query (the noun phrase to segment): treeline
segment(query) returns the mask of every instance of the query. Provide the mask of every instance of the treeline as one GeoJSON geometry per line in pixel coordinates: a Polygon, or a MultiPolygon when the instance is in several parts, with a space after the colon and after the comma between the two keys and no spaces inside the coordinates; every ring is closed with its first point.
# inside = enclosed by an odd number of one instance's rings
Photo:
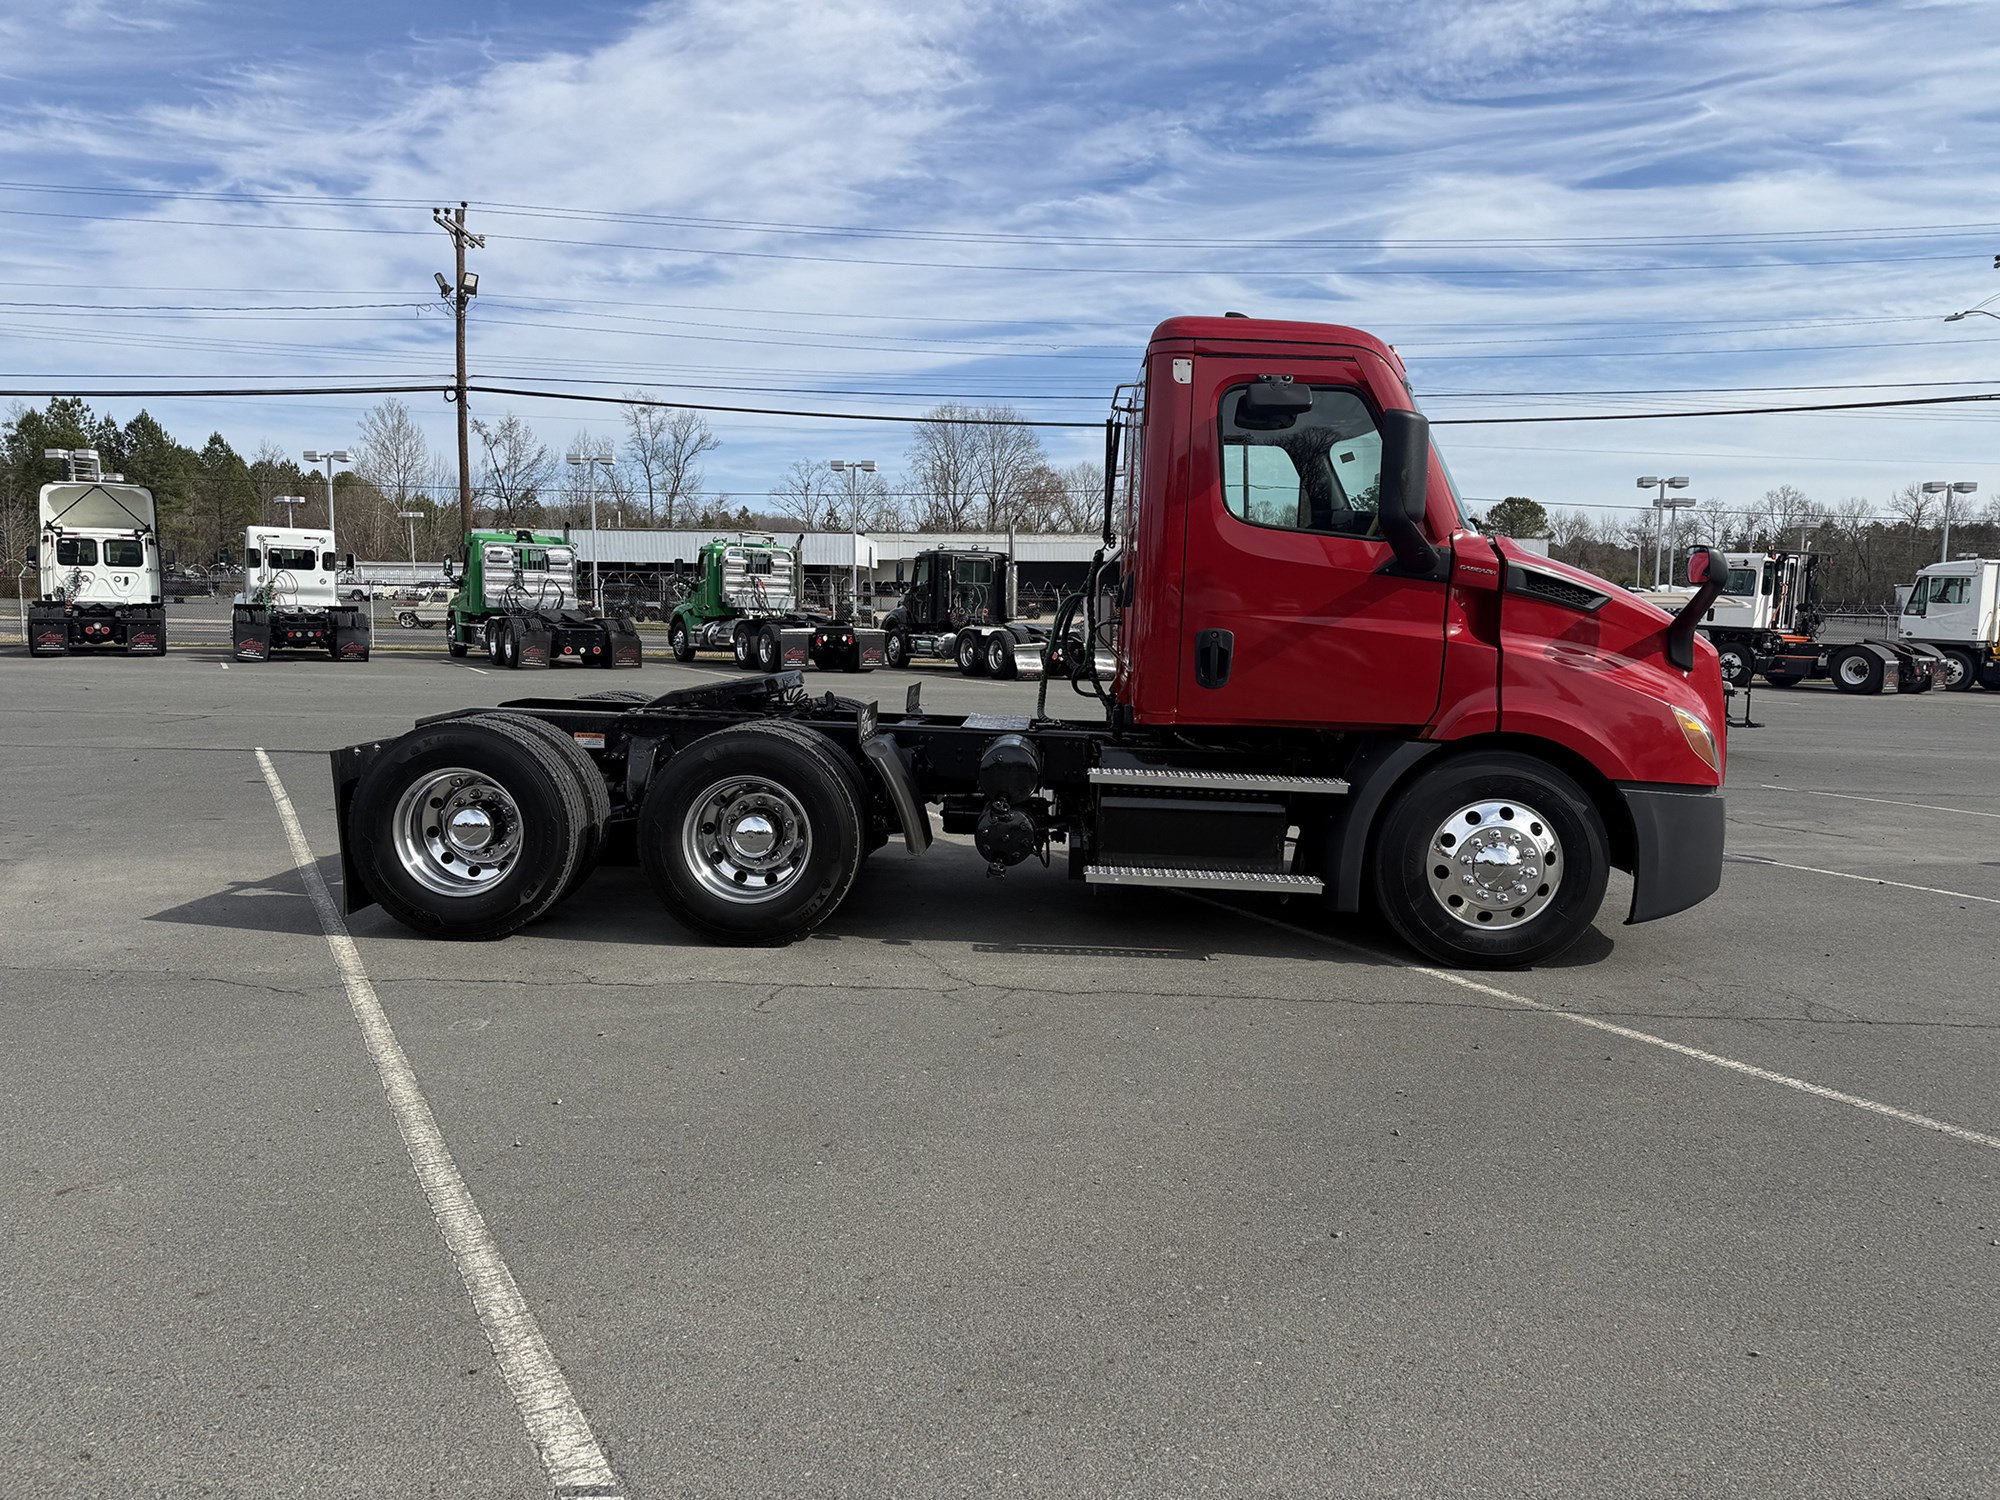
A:
{"type": "MultiPolygon", "coordinates": [[[[1676,560],[1695,544],[1719,545],[1728,551],[1809,550],[1821,556],[1818,572],[1822,605],[1831,610],[1880,610],[1895,606],[1895,585],[1909,582],[1921,566],[1938,561],[1944,547],[1945,497],[1924,492],[1920,482],[1910,482],[1878,501],[1860,495],[1824,505],[1791,484],[1775,487],[1747,507],[1712,498],[1673,512],[1663,528],[1654,509],[1606,514],[1570,509],[1547,510],[1525,497],[1509,497],[1479,519],[1489,529],[1506,535],[1549,538],[1551,555],[1627,586],[1652,583],[1657,550],[1668,582],[1680,582],[1676,560]]],[[[1954,496],[1949,545],[1950,555],[2000,556],[2000,499],[1977,508],[1954,496]]]]}
{"type": "MultiPolygon", "coordinates": [[[[518,414],[474,418],[472,425],[474,519],[479,526],[587,527],[594,506],[603,527],[942,530],[1090,531],[1099,524],[1103,480],[1096,464],[1054,467],[1035,433],[1011,408],[941,405],[913,429],[901,456],[882,455],[871,472],[800,457],[761,495],[705,490],[703,461],[722,441],[700,413],[658,406],[632,391],[613,436],[580,430],[560,449],[518,414]]],[[[246,456],[218,430],[197,447],[178,440],[144,409],[122,424],[76,398],[59,398],[40,409],[17,406],[0,427],[0,558],[18,565],[39,530],[36,502],[41,485],[64,478],[64,465],[43,456],[47,449],[95,448],[104,468],[155,492],[165,552],[185,567],[205,566],[236,550],[249,523],[326,525],[327,477],[267,440],[246,456]],[[277,504],[283,496],[304,497],[301,506],[277,504]]],[[[344,443],[352,462],[335,474],[333,499],[341,549],[366,558],[434,560],[456,550],[459,529],[456,457],[432,449],[409,407],[392,397],[371,408],[344,443]]]]}

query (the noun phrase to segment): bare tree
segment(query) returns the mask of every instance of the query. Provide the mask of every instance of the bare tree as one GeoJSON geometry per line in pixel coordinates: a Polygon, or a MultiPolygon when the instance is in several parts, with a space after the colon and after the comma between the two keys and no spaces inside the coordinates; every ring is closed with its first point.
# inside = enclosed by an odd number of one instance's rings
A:
{"type": "Polygon", "coordinates": [[[844,524],[845,502],[844,483],[824,463],[799,458],[789,466],[780,480],[769,492],[770,509],[787,523],[806,529],[834,529],[844,524]]]}
{"type": "Polygon", "coordinates": [[[634,472],[634,491],[644,496],[649,524],[657,524],[663,510],[666,526],[674,527],[682,503],[697,502],[703,475],[698,463],[702,456],[720,446],[720,439],[700,412],[643,404],[650,399],[642,392],[629,392],[623,409],[626,432],[625,454],[634,472]]]}
{"type": "Polygon", "coordinates": [[[1598,528],[1593,518],[1586,512],[1579,510],[1558,510],[1549,512],[1549,526],[1552,546],[1554,550],[1568,551],[1597,538],[1598,528]]]}
{"type": "Polygon", "coordinates": [[[1057,510],[1051,517],[1051,529],[1059,532],[1084,533],[1096,531],[1101,527],[1105,479],[1102,465],[1086,459],[1061,470],[1062,492],[1057,510]]]}
{"type": "Polygon", "coordinates": [[[962,419],[975,414],[971,408],[955,403],[946,403],[933,409],[915,429],[907,461],[913,489],[919,492],[914,501],[919,530],[946,531],[971,529],[976,504],[977,430],[962,419]]]}
{"type": "Polygon", "coordinates": [[[982,408],[977,414],[983,421],[972,430],[973,486],[984,505],[986,528],[999,531],[1018,518],[1026,498],[1030,476],[1051,472],[1038,436],[1020,420],[1019,414],[1012,406],[995,405],[982,408]]]}
{"type": "Polygon", "coordinates": [[[510,412],[494,425],[475,418],[470,424],[482,447],[479,494],[491,501],[497,520],[508,526],[538,521],[544,500],[554,487],[557,459],[523,419],[510,412]]]}
{"type": "Polygon", "coordinates": [[[1888,502],[1887,510],[1902,520],[1914,531],[1921,531],[1931,523],[1934,497],[1923,490],[1920,483],[1912,481],[1893,493],[1888,502]]]}

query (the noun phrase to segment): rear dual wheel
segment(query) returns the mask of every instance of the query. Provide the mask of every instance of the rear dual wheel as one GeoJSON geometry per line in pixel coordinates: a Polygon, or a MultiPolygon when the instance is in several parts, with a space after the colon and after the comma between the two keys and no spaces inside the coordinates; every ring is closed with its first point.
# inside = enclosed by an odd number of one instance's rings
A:
{"type": "Polygon", "coordinates": [[[503,937],[545,914],[584,878],[597,861],[609,812],[608,795],[593,762],[560,730],[520,715],[495,713],[449,720],[413,731],[392,744],[364,773],[349,813],[348,838],[358,875],[388,914],[429,937],[476,940],[503,937]]]}
{"type": "Polygon", "coordinates": [[[969,677],[985,675],[987,668],[986,659],[978,633],[970,628],[960,631],[955,643],[955,661],[962,674],[969,677]]]}
{"type": "Polygon", "coordinates": [[[851,888],[863,854],[863,813],[852,778],[832,744],[799,726],[765,721],[710,733],[673,756],[648,792],[637,831],[641,863],[658,898],[682,924],[719,943],[776,946],[802,937],[830,915],[851,888]]]}
{"type": "Polygon", "coordinates": [[[1608,880],[1608,843],[1602,819],[1588,795],[1570,776],[1532,757],[1506,752],[1466,754],[1429,767],[1397,792],[1376,834],[1371,859],[1373,886],[1381,913],[1398,935],[1429,958],[1458,967],[1500,967],[1533,964],[1565,951],[1594,923],[1608,880]]]}

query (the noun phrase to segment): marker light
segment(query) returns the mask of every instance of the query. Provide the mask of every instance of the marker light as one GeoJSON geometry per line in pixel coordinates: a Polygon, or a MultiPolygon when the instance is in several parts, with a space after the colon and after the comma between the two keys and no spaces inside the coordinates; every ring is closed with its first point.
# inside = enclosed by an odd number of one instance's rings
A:
{"type": "Polygon", "coordinates": [[[1691,749],[1713,772],[1721,773],[1720,758],[1712,731],[1700,717],[1675,705],[1672,711],[1691,749]]]}

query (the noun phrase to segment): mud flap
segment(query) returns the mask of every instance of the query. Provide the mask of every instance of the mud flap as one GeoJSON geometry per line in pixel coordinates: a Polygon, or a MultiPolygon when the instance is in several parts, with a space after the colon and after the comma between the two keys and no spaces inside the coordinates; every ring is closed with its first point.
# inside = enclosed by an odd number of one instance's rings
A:
{"type": "Polygon", "coordinates": [[[334,618],[333,656],[337,661],[369,661],[371,646],[371,631],[368,617],[358,611],[336,611],[334,618]]]}
{"type": "Polygon", "coordinates": [[[810,627],[798,628],[783,628],[778,630],[780,645],[779,670],[805,670],[811,663],[814,630],[810,627]]]}
{"type": "Polygon", "coordinates": [[[128,655],[163,655],[166,649],[165,608],[141,608],[132,611],[126,624],[125,646],[128,655]]]}
{"type": "Polygon", "coordinates": [[[516,656],[515,665],[522,669],[548,669],[550,665],[552,642],[551,632],[544,626],[522,618],[511,623],[515,633],[516,656]]]}
{"type": "Polygon", "coordinates": [[[630,618],[622,615],[611,617],[605,621],[609,651],[608,665],[612,668],[637,668],[643,665],[643,653],[641,640],[630,618]]]}
{"type": "Polygon", "coordinates": [[[875,628],[856,628],[853,633],[856,642],[849,670],[865,672],[886,666],[886,647],[887,631],[875,628]]]}
{"type": "Polygon", "coordinates": [[[31,656],[63,656],[68,654],[68,626],[66,617],[60,610],[50,610],[31,606],[28,615],[28,638],[31,656]]]}
{"type": "Polygon", "coordinates": [[[233,618],[233,657],[240,662],[265,661],[270,658],[272,629],[268,611],[258,608],[237,608],[233,618]]]}

